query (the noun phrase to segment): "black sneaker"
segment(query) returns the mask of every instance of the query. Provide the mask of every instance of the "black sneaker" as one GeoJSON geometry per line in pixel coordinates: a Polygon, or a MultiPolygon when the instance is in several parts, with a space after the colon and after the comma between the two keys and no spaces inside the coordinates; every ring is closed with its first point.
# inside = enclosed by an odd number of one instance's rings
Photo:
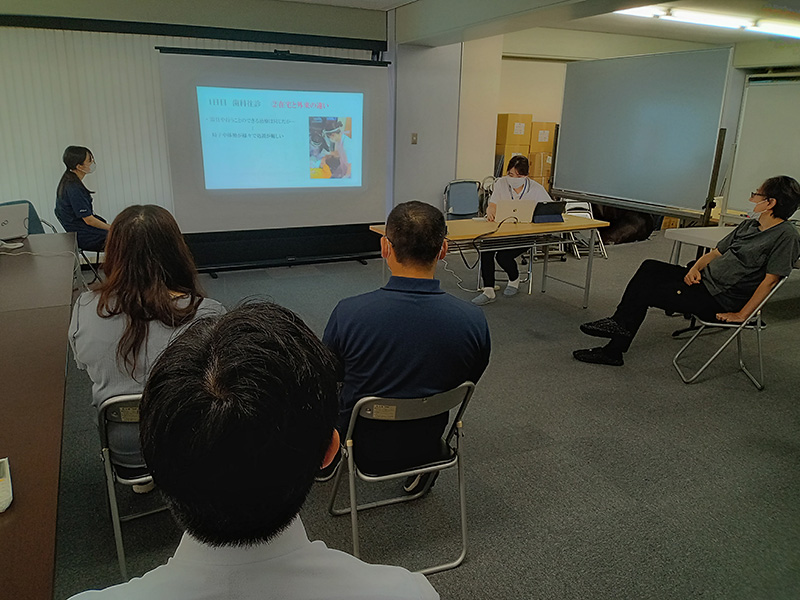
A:
{"type": "Polygon", "coordinates": [[[340,447],[332,462],[326,467],[320,469],[315,477],[315,482],[326,482],[334,477],[342,461],[342,453],[340,447]]]}
{"type": "Polygon", "coordinates": [[[428,492],[432,489],[439,474],[439,471],[435,471],[407,477],[403,487],[404,492],[410,495],[413,495],[425,487],[429,479],[432,479],[429,487],[428,492]]]}
{"type": "Polygon", "coordinates": [[[573,357],[582,362],[594,364],[600,364],[612,366],[622,366],[624,362],[622,357],[622,353],[616,353],[609,351],[604,347],[597,347],[597,348],[577,350],[573,351],[573,357]]]}
{"type": "Polygon", "coordinates": [[[613,319],[609,317],[580,325],[580,330],[584,333],[591,336],[605,338],[623,337],[631,339],[632,335],[628,330],[613,319]]]}

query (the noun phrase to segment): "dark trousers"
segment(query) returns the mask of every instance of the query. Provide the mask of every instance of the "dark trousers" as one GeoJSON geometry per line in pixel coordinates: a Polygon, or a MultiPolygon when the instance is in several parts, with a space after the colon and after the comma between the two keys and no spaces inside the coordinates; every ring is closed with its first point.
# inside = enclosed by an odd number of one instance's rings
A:
{"type": "Polygon", "coordinates": [[[606,348],[615,351],[626,352],[645,318],[649,307],[654,307],[677,313],[689,313],[694,314],[705,320],[714,320],[717,313],[726,312],[713,297],[702,282],[690,286],[683,281],[688,267],[653,260],[645,260],[629,282],[613,317],[615,321],[627,329],[633,336],[612,338],[606,348]]]}
{"type": "MultiPolygon", "coordinates": [[[[105,244],[108,234],[108,230],[97,228],[86,225],[76,231],[77,237],[77,244],[80,249],[84,251],[96,251],[101,252],[105,249],[105,244]]],[[[93,215],[105,224],[107,221],[98,215],[93,215]]]]}
{"type": "Polygon", "coordinates": [[[484,287],[494,287],[495,283],[495,258],[497,263],[503,270],[507,274],[510,281],[516,280],[519,276],[519,272],[516,261],[516,258],[527,250],[526,248],[495,251],[489,251],[481,252],[481,273],[484,287]]]}

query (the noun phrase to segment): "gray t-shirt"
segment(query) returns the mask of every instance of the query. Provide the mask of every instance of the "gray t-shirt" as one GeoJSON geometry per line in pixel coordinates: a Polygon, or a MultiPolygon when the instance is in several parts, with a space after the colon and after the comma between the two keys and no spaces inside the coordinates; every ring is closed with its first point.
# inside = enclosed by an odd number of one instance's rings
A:
{"type": "Polygon", "coordinates": [[[729,234],[718,243],[717,248],[722,255],[709,263],[703,271],[701,281],[724,309],[728,311],[738,311],[745,305],[768,273],[783,277],[789,275],[800,254],[800,235],[797,229],[792,223],[785,221],[765,230],[760,230],[758,220],[750,219],[741,223],[729,234]]]}
{"type": "MultiPolygon", "coordinates": [[[[126,326],[127,316],[120,315],[104,318],[96,314],[100,294],[90,291],[82,294],[74,305],[69,331],[69,339],[78,368],[86,370],[92,382],[92,404],[96,409],[105,400],[116,395],[141,393],[153,363],[168,344],[186,325],[179,327],[168,327],[157,321],[150,321],[147,338],[138,354],[136,371],[132,377],[117,359],[117,346],[126,326]]],[[[138,440],[138,426],[121,425],[109,428],[109,444],[116,462],[131,467],[143,465],[138,440]]],[[[225,308],[215,300],[203,299],[194,318],[225,313],[225,308]]],[[[188,302],[188,298],[177,301],[188,302]]]]}

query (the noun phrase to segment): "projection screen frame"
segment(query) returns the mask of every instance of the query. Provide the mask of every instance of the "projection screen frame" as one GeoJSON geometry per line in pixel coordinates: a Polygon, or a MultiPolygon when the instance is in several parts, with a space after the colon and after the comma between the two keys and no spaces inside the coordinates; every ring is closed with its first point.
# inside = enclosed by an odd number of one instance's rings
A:
{"type": "MultiPolygon", "coordinates": [[[[379,238],[369,228],[374,222],[360,223],[200,232],[192,232],[184,234],[200,272],[211,272],[231,270],[350,260],[362,260],[380,257],[379,238]]],[[[261,52],[155,46],[156,50],[163,54],[177,54],[237,58],[251,58],[267,60],[304,62],[387,68],[391,62],[380,60],[380,52],[373,52],[371,60],[297,54],[286,51],[261,52]]]]}

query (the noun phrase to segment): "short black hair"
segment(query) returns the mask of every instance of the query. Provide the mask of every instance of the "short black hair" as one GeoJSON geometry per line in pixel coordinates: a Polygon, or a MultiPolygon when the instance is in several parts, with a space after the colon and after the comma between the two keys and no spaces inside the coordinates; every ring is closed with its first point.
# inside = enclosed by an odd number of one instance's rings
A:
{"type": "Polygon", "coordinates": [[[140,437],[145,461],[177,521],[196,539],[213,546],[240,546],[268,541],[292,522],[302,506],[330,444],[338,411],[336,359],[297,315],[284,307],[264,302],[249,302],[225,315],[199,319],[169,345],[156,362],[144,390],[140,411],[140,437]]]}
{"type": "Polygon", "coordinates": [[[515,155],[509,161],[507,169],[507,174],[513,167],[520,175],[528,177],[529,173],[529,162],[528,158],[523,155],[515,155]]]}
{"type": "Polygon", "coordinates": [[[386,235],[393,247],[397,260],[402,264],[411,264],[423,266],[428,266],[434,263],[437,259],[446,235],[446,226],[443,213],[437,208],[429,204],[417,200],[413,200],[395,206],[388,216],[386,226],[386,235]]]}
{"type": "Polygon", "coordinates": [[[793,177],[785,176],[778,176],[767,179],[761,186],[761,190],[766,197],[775,199],[776,203],[772,210],[772,215],[783,220],[787,220],[797,211],[800,204],[800,184],[793,177]]]}

